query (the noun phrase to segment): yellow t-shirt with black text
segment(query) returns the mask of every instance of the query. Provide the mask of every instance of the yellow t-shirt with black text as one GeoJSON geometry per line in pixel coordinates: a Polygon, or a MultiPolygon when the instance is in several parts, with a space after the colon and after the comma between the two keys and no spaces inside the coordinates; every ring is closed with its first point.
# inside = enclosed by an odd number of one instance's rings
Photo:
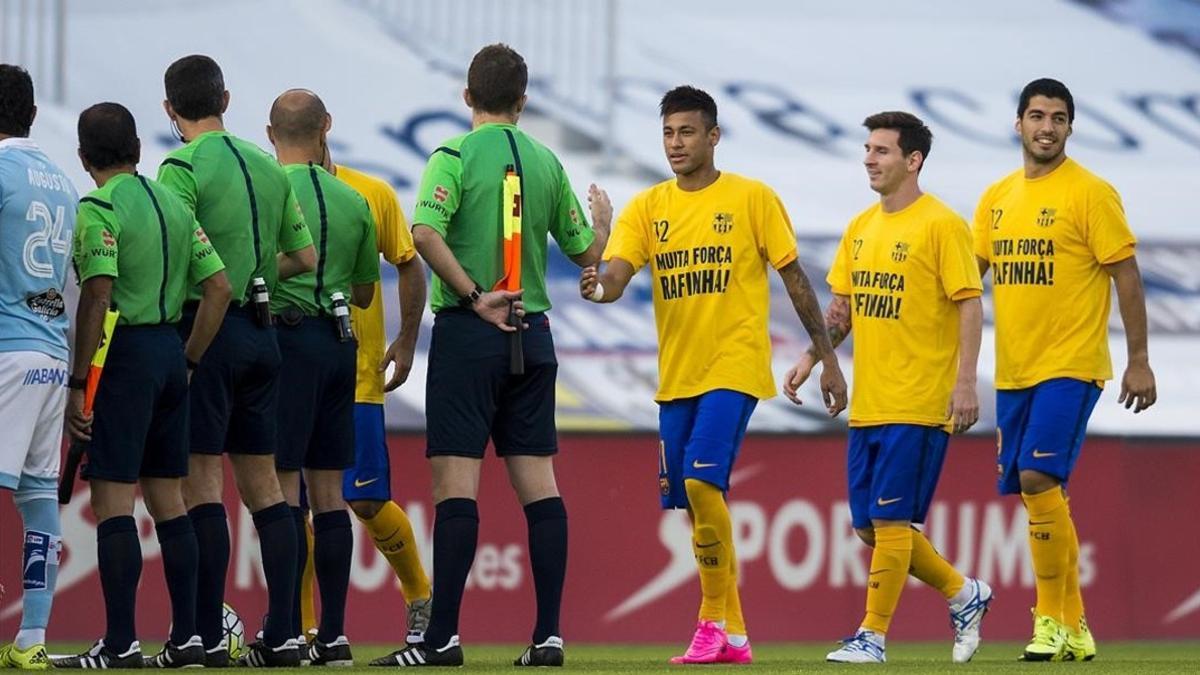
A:
{"type": "MultiPolygon", "coordinates": [[[[411,234],[395,193],[388,183],[371,175],[337,164],[335,175],[364,197],[376,222],[377,251],[390,263],[397,264],[411,260],[416,253],[411,234]]],[[[381,282],[376,282],[374,295],[371,303],[365,310],[351,305],[351,321],[358,344],[355,402],[382,404],[385,399],[384,393],[385,373],[377,372],[377,367],[384,355],[388,341],[385,331],[381,282]]]]}
{"type": "Polygon", "coordinates": [[[723,172],[714,183],[698,191],[684,191],[671,178],[640,193],[624,208],[613,229],[602,259],[622,258],[637,270],[649,263],[652,276],[652,292],[659,347],[659,387],[655,399],[660,402],[693,397],[718,389],[730,389],[764,400],[776,394],[771,368],[771,344],[768,330],[769,304],[768,268],[781,268],[797,258],[795,234],[782,202],[771,188],[758,181],[723,172]]]}
{"type": "Polygon", "coordinates": [[[974,219],[974,253],[991,264],[996,332],[996,388],[1001,389],[1024,389],[1053,378],[1104,381],[1113,378],[1107,328],[1111,303],[1111,280],[1103,266],[1134,256],[1136,240],[1128,225],[1118,193],[1113,187],[1069,158],[1047,176],[1027,180],[1020,169],[992,185],[981,198],[974,219]]]}
{"type": "Polygon", "coordinates": [[[956,302],[981,295],[982,287],[966,222],[936,197],[926,193],[901,211],[886,214],[878,202],[858,215],[848,224],[827,278],[834,294],[849,296],[854,344],[853,381],[848,423],[853,427],[893,424],[943,425],[948,421],[947,409],[957,375],[959,355],[959,314],[956,302]]]}

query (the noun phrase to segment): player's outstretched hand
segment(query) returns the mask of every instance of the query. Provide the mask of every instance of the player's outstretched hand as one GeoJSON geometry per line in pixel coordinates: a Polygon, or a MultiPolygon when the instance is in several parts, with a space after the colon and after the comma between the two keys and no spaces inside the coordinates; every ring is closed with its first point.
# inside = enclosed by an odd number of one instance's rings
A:
{"type": "Polygon", "coordinates": [[[405,348],[397,338],[389,346],[382,360],[377,367],[377,372],[384,373],[389,365],[394,363],[395,367],[392,375],[384,387],[385,392],[393,391],[405,383],[412,369],[414,358],[414,347],[405,348]]]}
{"type": "Polygon", "coordinates": [[[1132,363],[1126,368],[1122,381],[1118,403],[1123,404],[1126,409],[1132,408],[1135,414],[1152,406],[1157,400],[1155,377],[1148,363],[1132,363]]]}
{"type": "Polygon", "coordinates": [[[957,434],[965,432],[979,420],[979,404],[976,389],[973,383],[956,383],[948,408],[947,415],[952,424],[953,432],[957,434]]]}
{"type": "Polygon", "coordinates": [[[784,380],[783,390],[787,398],[797,405],[804,405],[798,395],[798,391],[810,375],[816,361],[810,352],[806,351],[800,357],[797,362],[787,373],[784,380]]]}
{"type": "Polygon", "coordinates": [[[607,192],[593,183],[589,185],[588,196],[588,204],[592,219],[592,228],[606,237],[610,231],[613,212],[612,204],[607,192]]]}
{"type": "Polygon", "coordinates": [[[821,385],[823,400],[831,418],[835,417],[846,408],[848,404],[847,385],[839,365],[836,360],[836,355],[824,361],[822,370],[821,385]]]}
{"type": "Polygon", "coordinates": [[[72,439],[79,441],[91,441],[92,414],[84,415],[83,410],[85,393],[81,390],[70,390],[68,397],[65,417],[68,431],[72,439]]]}
{"type": "Polygon", "coordinates": [[[481,318],[504,332],[515,332],[517,328],[508,324],[510,305],[515,309],[517,317],[523,317],[525,313],[522,299],[523,288],[516,291],[499,290],[483,293],[472,307],[477,314],[481,318]]]}

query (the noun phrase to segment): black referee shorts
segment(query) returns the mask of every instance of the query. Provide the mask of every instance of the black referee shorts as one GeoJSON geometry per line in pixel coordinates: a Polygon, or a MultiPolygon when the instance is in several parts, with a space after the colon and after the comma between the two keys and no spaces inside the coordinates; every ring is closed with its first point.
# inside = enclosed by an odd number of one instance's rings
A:
{"type": "Polygon", "coordinates": [[[141,477],[160,478],[179,478],[188,473],[188,386],[183,344],[174,325],[160,324],[148,326],[118,326],[114,331],[93,408],[94,418],[84,477],[133,484],[141,477]]]}
{"type": "Polygon", "coordinates": [[[303,317],[296,326],[278,322],[276,332],[283,361],[279,379],[278,408],[278,441],[275,466],[281,470],[297,470],[301,469],[336,470],[352,467],[355,461],[354,399],[356,382],[356,357],[357,343],[353,340],[339,343],[335,321],[328,318],[303,317]]]}
{"type": "MultiPolygon", "coordinates": [[[[255,320],[253,305],[242,306],[230,305],[220,329],[192,376],[190,387],[190,443],[192,453],[218,455],[223,453],[259,455],[275,453],[276,444],[276,393],[281,360],[274,327],[260,327],[255,320]]],[[[185,307],[179,330],[185,341],[191,330],[197,305],[190,303],[185,307]]]]}
{"type": "Polygon", "coordinates": [[[482,458],[490,436],[498,456],[523,455],[546,456],[555,454],[558,450],[554,414],[557,365],[548,317],[541,312],[525,316],[529,328],[522,332],[525,375],[514,376],[509,373],[510,336],[482,320],[472,310],[449,308],[439,311],[435,317],[429,360],[426,393],[427,456],[458,456],[482,458]]]}

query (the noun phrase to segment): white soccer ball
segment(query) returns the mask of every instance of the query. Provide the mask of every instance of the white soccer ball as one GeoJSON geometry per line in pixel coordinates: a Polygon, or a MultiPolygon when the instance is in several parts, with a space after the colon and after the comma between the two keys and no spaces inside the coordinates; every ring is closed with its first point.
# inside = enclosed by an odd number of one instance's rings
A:
{"type": "Polygon", "coordinates": [[[235,659],[240,656],[245,646],[245,630],[244,625],[238,614],[228,603],[223,603],[223,635],[228,646],[230,657],[235,659]]]}

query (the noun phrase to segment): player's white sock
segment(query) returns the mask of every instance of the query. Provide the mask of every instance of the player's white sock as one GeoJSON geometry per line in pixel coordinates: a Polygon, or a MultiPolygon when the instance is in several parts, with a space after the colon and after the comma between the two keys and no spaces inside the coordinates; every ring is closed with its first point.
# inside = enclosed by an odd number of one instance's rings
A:
{"type": "Polygon", "coordinates": [[[37,629],[20,629],[16,636],[14,641],[18,649],[24,650],[36,645],[45,643],[45,628],[37,629]]]}

